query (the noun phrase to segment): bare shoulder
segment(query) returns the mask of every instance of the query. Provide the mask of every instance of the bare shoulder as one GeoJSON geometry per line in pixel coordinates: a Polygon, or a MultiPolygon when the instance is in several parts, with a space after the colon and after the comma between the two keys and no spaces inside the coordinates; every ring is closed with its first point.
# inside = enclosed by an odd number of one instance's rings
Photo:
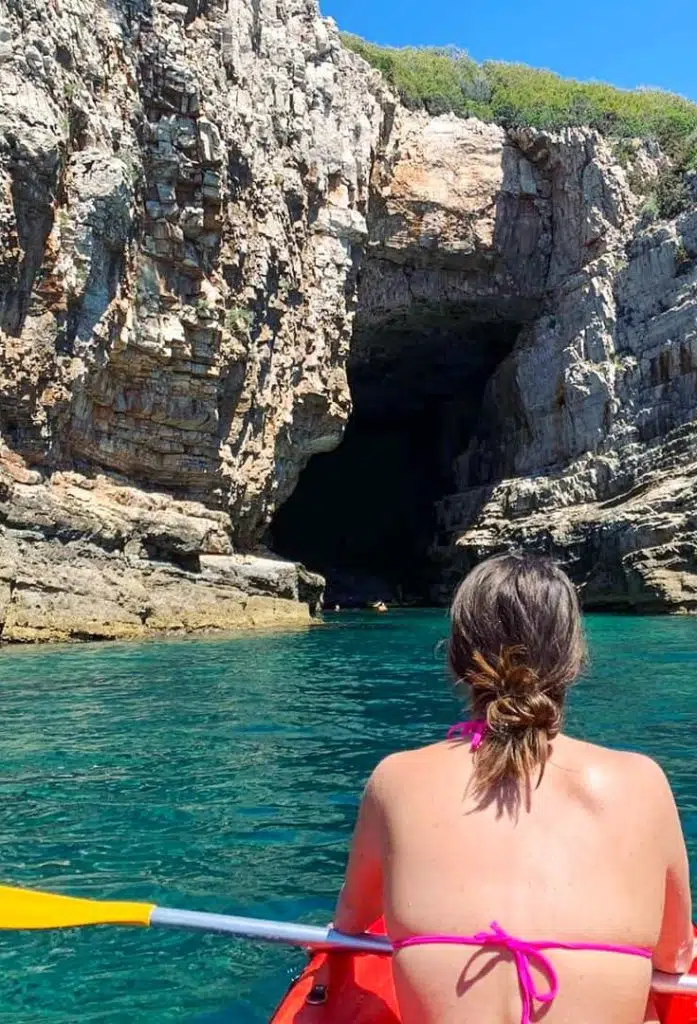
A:
{"type": "Polygon", "coordinates": [[[637,752],[616,750],[576,740],[567,740],[569,755],[574,760],[578,760],[584,785],[589,787],[590,791],[604,802],[616,800],[640,803],[646,810],[648,804],[660,805],[673,801],[669,784],[661,766],[649,756],[637,752]]]}
{"type": "Polygon", "coordinates": [[[439,749],[444,745],[438,743],[430,746],[406,750],[390,754],[379,762],[373,771],[368,782],[368,789],[377,797],[392,792],[396,789],[401,789],[410,779],[423,772],[425,763],[429,762],[435,758],[439,749]]]}

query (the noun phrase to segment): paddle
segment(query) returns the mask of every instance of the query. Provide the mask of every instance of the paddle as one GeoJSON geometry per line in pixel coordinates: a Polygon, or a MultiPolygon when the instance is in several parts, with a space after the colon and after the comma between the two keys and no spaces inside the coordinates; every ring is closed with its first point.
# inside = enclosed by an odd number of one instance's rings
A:
{"type": "Polygon", "coordinates": [[[0,886],[0,929],[49,929],[111,924],[129,926],[180,928],[225,934],[237,937],[292,945],[313,949],[326,949],[387,954],[391,953],[391,945],[387,937],[366,935],[356,936],[346,935],[329,928],[201,912],[161,908],[144,903],[99,901],[0,886]]]}
{"type": "MultiPolygon", "coordinates": [[[[357,936],[348,935],[329,928],[210,913],[160,908],[150,904],[130,902],[97,901],[0,886],[0,929],[25,930],[67,928],[94,925],[152,926],[190,929],[314,949],[390,954],[392,950],[388,937],[364,934],[357,936]]],[[[697,976],[677,976],[654,971],[651,988],[656,992],[668,994],[697,993],[697,976]]]]}

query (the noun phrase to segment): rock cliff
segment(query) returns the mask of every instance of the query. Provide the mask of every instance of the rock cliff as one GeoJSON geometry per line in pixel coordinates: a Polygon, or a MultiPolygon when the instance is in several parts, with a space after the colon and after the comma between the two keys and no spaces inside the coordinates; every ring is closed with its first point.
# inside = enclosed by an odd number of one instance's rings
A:
{"type": "Polygon", "coordinates": [[[235,553],[254,549],[275,507],[290,493],[309,456],[337,445],[350,408],[345,368],[360,247],[365,237],[370,170],[383,120],[380,78],[340,46],[336,31],[319,19],[313,0],[187,0],[4,0],[0,5],[0,404],[2,515],[0,613],[6,638],[124,635],[159,627],[307,616],[295,600],[305,587],[315,604],[322,582],[282,563],[253,570],[235,553]]]}
{"type": "MultiPolygon", "coordinates": [[[[320,597],[322,579],[263,548],[278,509],[341,443],[354,398],[356,424],[395,423],[423,426],[418,459],[400,459],[437,515],[416,525],[432,571],[429,588],[442,599],[457,572],[487,552],[518,544],[551,550],[569,566],[591,606],[696,607],[693,425],[697,419],[697,207],[672,222],[648,224],[608,141],[580,129],[552,134],[405,111],[363,60],[343,49],[333,23],[321,19],[312,0],[0,0],[0,622],[4,639],[134,636],[153,630],[303,621],[320,597]]],[[[637,147],[633,174],[656,175],[661,154],[637,147]]],[[[398,561],[411,557],[394,532],[374,542],[398,561]]],[[[357,471],[350,490],[368,486],[357,471]]],[[[343,531],[360,533],[360,516],[343,531]]]]}
{"type": "MultiPolygon", "coordinates": [[[[515,242],[514,259],[533,272],[545,250],[549,257],[538,317],[524,324],[513,349],[489,379],[470,444],[454,463],[455,492],[438,503],[439,534],[434,551],[448,583],[475,561],[495,551],[517,546],[547,551],[563,561],[580,586],[586,607],[697,610],[697,500],[693,485],[697,459],[697,204],[672,222],[646,224],[626,177],[604,140],[577,130],[553,136],[526,130],[508,134],[507,143],[517,148],[518,194],[532,193],[536,219],[511,208],[510,189],[504,186],[505,208],[502,218],[515,242]],[[534,257],[524,255],[527,240],[534,240],[534,257]]],[[[657,175],[659,166],[642,153],[644,173],[657,175]]],[[[497,260],[508,255],[506,241],[496,247],[497,260]]]]}

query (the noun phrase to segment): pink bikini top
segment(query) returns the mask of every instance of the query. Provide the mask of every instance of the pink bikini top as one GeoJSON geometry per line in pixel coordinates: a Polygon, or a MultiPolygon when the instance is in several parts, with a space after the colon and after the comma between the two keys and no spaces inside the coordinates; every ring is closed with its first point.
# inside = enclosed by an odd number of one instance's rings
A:
{"type": "MultiPolygon", "coordinates": [[[[507,950],[513,957],[517,970],[522,1003],[521,1024],[531,1024],[531,1014],[534,1009],[534,1003],[549,1004],[555,999],[559,988],[557,975],[551,961],[542,950],[557,949],[610,952],[637,956],[648,959],[652,958],[652,951],[648,948],[610,944],[543,941],[525,941],[509,934],[496,923],[492,922],[489,931],[480,932],[470,936],[439,934],[417,935],[393,941],[393,949],[397,951],[410,946],[438,944],[488,947],[492,946],[507,950]],[[546,991],[539,991],[533,978],[531,968],[534,964],[538,967],[547,980],[548,986],[546,991]]],[[[484,721],[466,721],[453,726],[448,733],[448,739],[471,737],[471,750],[477,750],[484,738],[487,726],[484,721]]]]}

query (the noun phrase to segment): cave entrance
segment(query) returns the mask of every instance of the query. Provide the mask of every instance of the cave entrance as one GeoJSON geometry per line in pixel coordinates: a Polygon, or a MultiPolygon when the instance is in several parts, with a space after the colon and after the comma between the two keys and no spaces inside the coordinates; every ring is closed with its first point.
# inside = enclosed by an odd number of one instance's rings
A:
{"type": "Polygon", "coordinates": [[[466,447],[476,427],[485,385],[497,366],[511,352],[521,325],[508,322],[480,323],[453,314],[446,320],[394,326],[356,335],[349,364],[349,381],[354,407],[341,445],[333,452],[313,456],[292,495],[278,511],[272,524],[270,542],[275,551],[323,574],[327,578],[326,604],[351,607],[379,600],[426,604],[436,579],[429,555],[435,532],[435,502],[454,490],[453,461],[466,447]]]}

